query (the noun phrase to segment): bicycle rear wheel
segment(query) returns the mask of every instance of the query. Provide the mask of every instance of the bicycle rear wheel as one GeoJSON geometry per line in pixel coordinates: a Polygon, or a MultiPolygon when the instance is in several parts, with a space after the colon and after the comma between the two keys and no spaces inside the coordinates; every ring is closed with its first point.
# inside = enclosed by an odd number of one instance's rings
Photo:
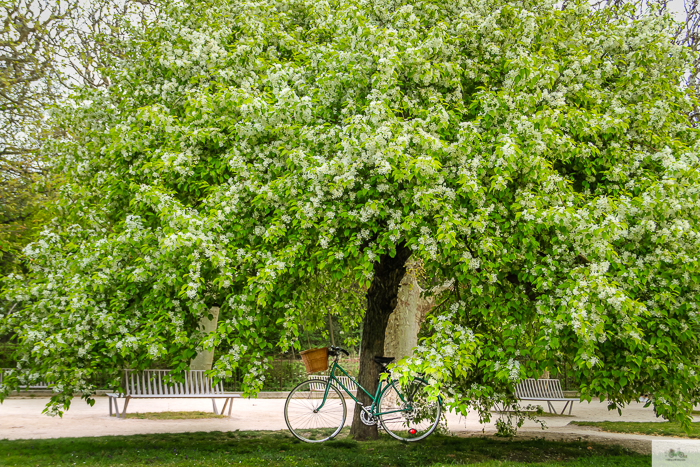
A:
{"type": "Polygon", "coordinates": [[[441,401],[428,401],[427,383],[420,379],[415,379],[402,386],[398,381],[393,381],[381,396],[378,417],[385,431],[396,439],[410,442],[422,440],[432,433],[439,423],[441,412],[441,401]]]}
{"type": "Polygon", "coordinates": [[[286,424],[293,435],[302,441],[314,443],[322,442],[331,439],[337,435],[344,426],[347,411],[345,400],[340,391],[332,384],[328,390],[328,395],[323,406],[319,409],[323,401],[327,383],[319,380],[307,380],[295,387],[289,395],[286,401],[284,411],[286,424]]]}

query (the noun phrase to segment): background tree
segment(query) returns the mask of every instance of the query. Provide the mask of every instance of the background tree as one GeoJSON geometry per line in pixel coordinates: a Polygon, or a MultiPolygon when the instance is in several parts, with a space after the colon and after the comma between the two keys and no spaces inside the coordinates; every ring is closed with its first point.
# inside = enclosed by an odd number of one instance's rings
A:
{"type": "MultiPolygon", "coordinates": [[[[1,0],[0,5],[0,158],[0,280],[9,274],[27,270],[27,260],[22,251],[27,244],[36,240],[39,232],[54,214],[49,207],[61,184],[61,176],[50,169],[54,155],[42,145],[46,139],[71,137],[63,128],[54,126],[49,115],[53,107],[67,97],[76,86],[104,86],[108,84],[102,71],[109,62],[120,56],[120,45],[126,39],[121,25],[126,18],[135,23],[145,24],[158,15],[154,5],[128,1],[100,0],[81,1],[1,0]]],[[[15,336],[12,328],[0,333],[0,361],[12,361],[12,342],[15,336]]],[[[9,303],[8,309],[15,310],[18,303],[9,303]]]]}
{"type": "MultiPolygon", "coordinates": [[[[414,357],[396,369],[402,376],[424,371],[434,389],[448,392],[456,409],[485,408],[496,399],[513,401],[513,385],[521,378],[539,374],[564,356],[573,361],[584,399],[600,395],[619,408],[643,393],[654,393],[657,413],[688,422],[698,395],[697,135],[687,119],[696,101],[682,81],[692,66],[692,52],[672,41],[673,22],[668,16],[632,19],[611,8],[594,9],[582,2],[558,11],[550,2],[457,1],[323,2],[299,0],[282,3],[193,1],[163,9],[161,21],[133,31],[109,73],[109,87],[84,90],[56,120],[72,137],[50,142],[67,182],[52,225],[26,252],[32,259],[32,273],[10,284],[5,296],[24,305],[2,321],[20,337],[21,372],[2,391],[37,373],[58,383],[50,410],[65,408],[75,390],[90,398],[98,372],[121,367],[145,368],[156,358],[176,369],[185,369],[198,348],[228,347],[212,372],[222,378],[238,367],[247,370],[246,392],[257,391],[268,348],[298,345],[299,317],[309,313],[304,296],[319,271],[347,290],[357,284],[366,289],[359,382],[370,390],[376,385],[377,369],[371,358],[383,352],[386,327],[410,256],[414,255],[437,282],[453,281],[452,298],[427,318],[427,337],[414,357]],[[216,332],[203,337],[196,330],[198,321],[213,305],[221,308],[216,332]]],[[[376,436],[376,428],[359,424],[357,407],[352,432],[359,439],[376,436]]]]}
{"type": "MultiPolygon", "coordinates": [[[[660,16],[671,15],[678,22],[670,28],[669,32],[677,44],[685,46],[698,53],[700,44],[700,2],[693,0],[672,1],[668,0],[599,0],[591,3],[596,8],[604,8],[608,9],[618,16],[622,16],[634,20],[638,20],[647,16],[660,16]]],[[[697,93],[699,85],[698,74],[700,62],[700,56],[696,54],[691,68],[685,78],[685,83],[697,93]]],[[[698,109],[694,108],[690,115],[694,125],[698,125],[698,109]]],[[[569,2],[564,2],[565,9],[569,2]]]]}
{"type": "Polygon", "coordinates": [[[121,51],[120,45],[126,38],[122,24],[125,18],[135,23],[144,24],[158,16],[154,5],[128,1],[92,0],[87,2],[43,0],[1,0],[0,5],[2,26],[0,37],[0,276],[21,268],[22,248],[34,239],[50,216],[47,207],[59,181],[50,170],[52,155],[41,151],[42,143],[48,138],[70,137],[62,133],[63,129],[51,126],[49,111],[78,86],[104,86],[108,84],[104,70],[109,62],[119,58],[121,51]]]}
{"type": "Polygon", "coordinates": [[[7,274],[20,266],[16,260],[21,254],[21,249],[33,239],[46,219],[43,207],[51,190],[52,180],[46,176],[46,165],[39,152],[40,142],[49,130],[46,120],[48,108],[56,102],[60,93],[60,70],[56,68],[59,50],[63,47],[66,37],[65,30],[60,27],[71,13],[71,6],[51,1],[13,0],[1,0],[0,5],[0,15],[2,27],[0,31],[0,274],[7,274]]]}

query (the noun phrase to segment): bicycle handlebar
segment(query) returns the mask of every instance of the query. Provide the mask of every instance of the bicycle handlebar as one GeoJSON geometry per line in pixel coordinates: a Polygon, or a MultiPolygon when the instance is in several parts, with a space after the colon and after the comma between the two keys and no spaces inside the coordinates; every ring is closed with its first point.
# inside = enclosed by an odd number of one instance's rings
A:
{"type": "Polygon", "coordinates": [[[349,352],[348,352],[344,349],[340,347],[335,346],[331,346],[329,349],[330,353],[333,355],[337,355],[337,352],[341,352],[345,354],[345,355],[349,357],[349,352]]]}

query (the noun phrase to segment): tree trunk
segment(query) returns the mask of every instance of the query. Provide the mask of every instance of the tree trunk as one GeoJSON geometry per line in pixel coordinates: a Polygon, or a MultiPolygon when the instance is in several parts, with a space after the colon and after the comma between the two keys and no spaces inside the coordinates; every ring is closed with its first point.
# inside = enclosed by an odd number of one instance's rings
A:
{"type": "MultiPolygon", "coordinates": [[[[214,356],[214,350],[207,351],[203,350],[198,353],[192,361],[191,359],[190,368],[192,370],[211,370],[214,356]]],[[[212,320],[210,320],[207,315],[201,317],[198,328],[201,331],[206,334],[216,331],[219,312],[219,307],[212,307],[208,313],[214,316],[212,320]]]]}
{"type": "Polygon", "coordinates": [[[397,306],[390,316],[385,334],[384,355],[394,357],[397,361],[411,354],[413,349],[417,344],[417,338],[420,327],[425,315],[421,306],[421,294],[422,290],[418,284],[415,277],[411,272],[409,263],[409,269],[402,280],[400,286],[397,299],[397,306]]]}
{"type": "Polygon", "coordinates": [[[423,290],[418,283],[414,271],[420,265],[413,260],[408,260],[407,265],[407,271],[401,282],[397,299],[397,305],[389,319],[386,331],[384,350],[384,356],[395,357],[396,361],[412,355],[414,349],[418,344],[418,336],[422,323],[427,315],[435,305],[436,300],[440,293],[449,288],[448,284],[435,287],[431,290],[432,294],[427,297],[422,297],[423,290]]]}
{"type": "MultiPolygon", "coordinates": [[[[367,309],[364,317],[360,356],[360,365],[358,377],[358,382],[374,396],[378,385],[379,367],[372,359],[376,356],[383,356],[386,327],[390,316],[396,306],[399,286],[406,271],[406,262],[411,254],[411,250],[403,242],[396,246],[396,253],[393,258],[386,254],[380,256],[379,261],[374,264],[374,276],[367,293],[367,309]]],[[[378,439],[377,425],[368,426],[363,423],[360,418],[362,407],[371,405],[372,401],[365,393],[358,389],[357,397],[360,403],[355,405],[354,416],[350,434],[357,440],[378,439]]]]}
{"type": "Polygon", "coordinates": [[[328,313],[329,329],[329,331],[331,339],[331,345],[335,347],[334,334],[332,322],[332,318],[330,313],[328,313]]]}

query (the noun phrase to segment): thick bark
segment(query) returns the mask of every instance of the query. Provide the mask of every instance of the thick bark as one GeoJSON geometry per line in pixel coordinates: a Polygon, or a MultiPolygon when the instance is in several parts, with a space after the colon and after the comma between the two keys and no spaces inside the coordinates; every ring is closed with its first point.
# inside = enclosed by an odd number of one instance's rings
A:
{"type": "MultiPolygon", "coordinates": [[[[396,306],[399,286],[406,271],[406,262],[411,254],[411,250],[402,242],[396,247],[396,253],[393,258],[386,254],[381,256],[374,266],[374,276],[371,284],[367,292],[367,308],[363,322],[363,330],[360,354],[360,365],[358,377],[358,382],[374,396],[378,384],[379,366],[372,360],[376,356],[383,356],[386,327],[390,316],[396,306]]],[[[373,402],[368,396],[358,389],[357,397],[361,404],[356,404],[351,431],[351,435],[358,440],[376,439],[378,435],[377,427],[364,425],[360,419],[361,405],[368,406],[373,402]]]]}
{"type": "Polygon", "coordinates": [[[430,296],[422,297],[424,291],[418,283],[414,272],[416,265],[411,259],[407,263],[408,270],[402,280],[399,289],[396,308],[390,316],[386,330],[384,350],[384,355],[394,357],[397,361],[405,357],[411,356],[418,343],[418,334],[425,318],[435,305],[440,293],[450,288],[448,284],[432,288],[430,296]]]}
{"type": "Polygon", "coordinates": [[[432,305],[424,306],[424,301],[421,296],[422,291],[414,276],[409,269],[401,282],[398,295],[397,306],[390,316],[386,330],[384,350],[384,355],[394,357],[397,361],[404,357],[411,355],[413,349],[417,344],[418,333],[425,315],[432,305]]]}
{"type": "MultiPolygon", "coordinates": [[[[191,370],[211,370],[213,364],[214,350],[207,351],[203,350],[197,354],[193,360],[191,360],[190,367],[191,370]]],[[[213,315],[213,319],[211,321],[207,315],[201,317],[198,328],[205,334],[211,333],[216,331],[219,312],[219,307],[213,307],[209,310],[209,314],[213,315]]]]}

